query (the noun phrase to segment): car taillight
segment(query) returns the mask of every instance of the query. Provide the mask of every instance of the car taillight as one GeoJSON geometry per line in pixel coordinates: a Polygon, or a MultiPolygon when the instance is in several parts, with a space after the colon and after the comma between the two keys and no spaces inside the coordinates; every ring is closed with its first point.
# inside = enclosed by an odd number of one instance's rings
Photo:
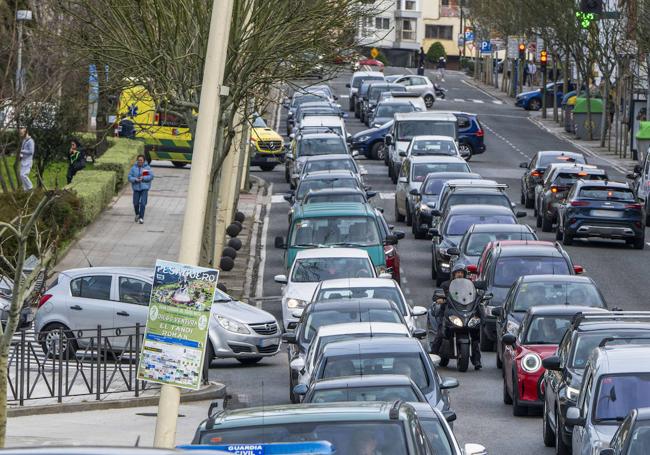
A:
{"type": "Polygon", "coordinates": [[[542,175],[542,173],[536,170],[535,170],[531,172],[531,176],[534,177],[541,177],[542,175]]]}
{"type": "Polygon", "coordinates": [[[572,206],[579,207],[584,206],[588,206],[589,204],[589,202],[585,201],[572,201],[570,205],[572,206]]]}
{"type": "Polygon", "coordinates": [[[483,137],[484,135],[484,131],[481,129],[480,129],[476,132],[476,136],[479,137],[483,137]]]}
{"type": "Polygon", "coordinates": [[[550,189],[552,193],[557,193],[558,191],[558,187],[554,186],[553,185],[550,189]]]}
{"type": "Polygon", "coordinates": [[[642,209],[642,205],[639,203],[635,203],[631,204],[626,204],[625,207],[627,209],[641,210],[642,209]]]}
{"type": "Polygon", "coordinates": [[[44,294],[39,300],[37,308],[39,308],[45,304],[51,297],[52,299],[52,294],[44,294]]]}
{"type": "Polygon", "coordinates": [[[157,113],[155,115],[155,123],[153,124],[158,125],[160,121],[160,115],[161,114],[157,113]]]}

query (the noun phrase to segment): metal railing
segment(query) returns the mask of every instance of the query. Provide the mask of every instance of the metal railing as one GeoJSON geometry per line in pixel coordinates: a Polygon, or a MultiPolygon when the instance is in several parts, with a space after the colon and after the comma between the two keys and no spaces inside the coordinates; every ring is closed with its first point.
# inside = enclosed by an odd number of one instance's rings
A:
{"type": "Polygon", "coordinates": [[[109,394],[129,392],[138,398],[143,390],[153,388],[154,384],[137,380],[137,369],[144,328],[139,324],[133,327],[127,327],[104,329],[100,326],[87,330],[67,331],[62,328],[37,334],[31,331],[23,330],[17,333],[12,343],[8,361],[8,400],[10,404],[22,406],[29,400],[55,399],[60,404],[64,398],[88,396],[96,400],[103,400],[109,394]]]}

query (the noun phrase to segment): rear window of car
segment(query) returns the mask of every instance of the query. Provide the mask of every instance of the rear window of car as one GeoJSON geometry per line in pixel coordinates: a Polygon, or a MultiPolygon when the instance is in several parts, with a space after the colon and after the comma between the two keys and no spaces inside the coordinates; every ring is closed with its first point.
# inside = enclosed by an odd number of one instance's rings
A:
{"type": "Polygon", "coordinates": [[[598,347],[602,340],[609,337],[620,338],[622,339],[610,342],[607,345],[633,344],[637,344],[641,342],[648,343],[650,340],[642,340],[650,337],[650,331],[636,330],[626,330],[617,329],[610,331],[599,331],[596,333],[585,333],[581,334],[577,337],[570,362],[571,367],[577,369],[585,369],[589,357],[594,348],[598,347]],[[638,337],[636,340],[634,337],[638,337]]]}
{"type": "Polygon", "coordinates": [[[481,232],[472,234],[468,239],[465,245],[464,253],[471,256],[480,256],[488,242],[507,240],[537,240],[536,236],[531,232],[523,232],[519,231],[517,232],[501,232],[495,233],[481,232]]]}
{"type": "Polygon", "coordinates": [[[605,180],[606,176],[601,174],[579,173],[566,173],[562,172],[557,175],[554,180],[554,183],[560,185],[571,185],[575,183],[578,178],[586,180],[605,180]]]}
{"type": "Polygon", "coordinates": [[[352,83],[352,87],[357,88],[361,86],[363,82],[374,81],[379,81],[384,80],[383,76],[359,76],[354,78],[352,83]]]}
{"type": "Polygon", "coordinates": [[[581,187],[579,194],[579,198],[602,200],[613,200],[627,202],[635,202],[635,197],[631,189],[620,189],[597,187],[581,187]]]}
{"type": "Polygon", "coordinates": [[[455,215],[450,217],[445,229],[444,234],[453,236],[464,235],[471,226],[475,224],[516,224],[516,220],[513,216],[505,215],[474,215],[469,214],[465,215],[455,215]]]}
{"type": "Polygon", "coordinates": [[[511,287],[514,282],[521,276],[530,275],[570,275],[569,266],[564,258],[556,257],[545,257],[541,256],[523,257],[519,256],[517,257],[502,257],[496,262],[494,276],[494,285],[498,287],[511,287]]]}
{"type": "Polygon", "coordinates": [[[537,167],[546,168],[549,164],[554,163],[560,163],[564,162],[569,163],[574,163],[585,164],[585,158],[581,155],[573,156],[565,155],[541,154],[538,161],[537,167]]]}
{"type": "Polygon", "coordinates": [[[605,375],[600,378],[595,397],[594,418],[594,422],[608,422],[614,424],[623,420],[632,409],[637,408],[650,407],[650,394],[647,393],[650,388],[650,373],[643,373],[635,373],[615,375],[605,375]]]}

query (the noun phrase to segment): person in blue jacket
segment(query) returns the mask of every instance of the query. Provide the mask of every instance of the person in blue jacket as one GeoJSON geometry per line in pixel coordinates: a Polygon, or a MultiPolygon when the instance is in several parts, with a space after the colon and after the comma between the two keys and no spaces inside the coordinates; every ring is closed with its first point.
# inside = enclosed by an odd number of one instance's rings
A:
{"type": "Polygon", "coordinates": [[[146,163],[144,155],[138,155],[135,163],[130,170],[128,177],[129,182],[131,183],[133,192],[133,202],[135,213],[135,222],[142,224],[144,223],[145,208],[147,203],[148,194],[154,175],[148,163],[146,163]]]}

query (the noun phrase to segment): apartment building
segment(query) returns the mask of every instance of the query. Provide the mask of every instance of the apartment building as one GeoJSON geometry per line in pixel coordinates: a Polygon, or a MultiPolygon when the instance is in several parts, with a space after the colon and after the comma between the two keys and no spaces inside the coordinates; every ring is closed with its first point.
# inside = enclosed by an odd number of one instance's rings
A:
{"type": "Polygon", "coordinates": [[[450,62],[456,61],[462,52],[462,48],[458,44],[458,37],[462,30],[461,25],[461,11],[460,4],[465,2],[461,0],[428,0],[423,3],[422,15],[423,17],[423,35],[422,46],[426,51],[432,43],[438,41],[443,44],[450,62]]]}

